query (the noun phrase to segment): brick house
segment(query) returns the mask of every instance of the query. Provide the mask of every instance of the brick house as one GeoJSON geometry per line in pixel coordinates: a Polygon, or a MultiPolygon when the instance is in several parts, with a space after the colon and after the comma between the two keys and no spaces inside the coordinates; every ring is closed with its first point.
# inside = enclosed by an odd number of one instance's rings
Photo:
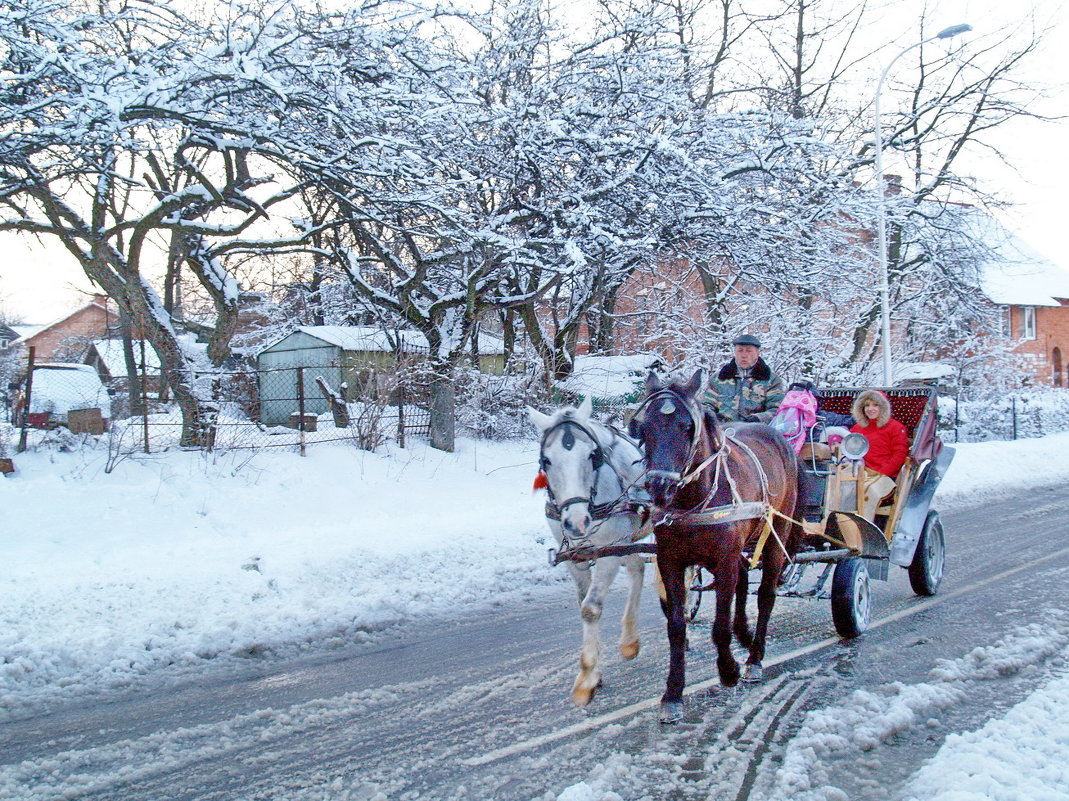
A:
{"type": "Polygon", "coordinates": [[[80,361],[82,356],[70,353],[81,348],[84,353],[90,342],[119,336],[119,316],[115,304],[106,295],[96,294],[83,306],[62,318],[42,327],[30,336],[20,340],[19,344],[35,348],[35,360],[40,361],[80,361]]]}
{"type": "MultiPolygon", "coordinates": [[[[974,207],[958,206],[966,215],[972,236],[982,243],[988,255],[981,267],[983,295],[1001,310],[1001,328],[995,333],[1014,342],[1013,351],[1020,354],[1034,384],[1042,386],[1069,387],[1069,272],[1036,252],[987,213],[974,207]]],[[[688,334],[695,336],[702,326],[706,288],[696,268],[685,259],[669,259],[653,264],[640,265],[617,294],[611,353],[655,352],[670,360],[677,355],[673,342],[688,334]],[[671,330],[676,337],[665,335],[671,330]]],[[[733,283],[729,270],[720,269],[721,277],[727,276],[731,292],[739,296],[741,304],[754,302],[762,288],[733,283]]],[[[586,325],[580,329],[577,356],[589,353],[586,325]]],[[[866,230],[855,231],[858,241],[866,245],[874,238],[866,230]]],[[[897,322],[892,318],[892,337],[903,334],[895,329],[897,322]]],[[[729,288],[722,285],[711,289],[719,293],[729,288]]],[[[710,343],[710,353],[716,352],[719,343],[710,343]]]]}
{"type": "Polygon", "coordinates": [[[1042,386],[1069,387],[1069,371],[1066,366],[1069,355],[1069,272],[1033,250],[1019,238],[990,218],[986,222],[989,230],[984,238],[997,257],[983,267],[982,288],[988,299],[1001,308],[1001,336],[1017,341],[1014,352],[1021,355],[1034,383],[1042,386]]]}

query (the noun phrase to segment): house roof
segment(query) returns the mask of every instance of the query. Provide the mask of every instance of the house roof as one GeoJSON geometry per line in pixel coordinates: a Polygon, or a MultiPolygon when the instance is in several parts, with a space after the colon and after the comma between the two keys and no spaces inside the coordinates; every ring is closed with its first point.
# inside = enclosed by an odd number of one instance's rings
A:
{"type": "Polygon", "coordinates": [[[19,338],[20,334],[11,327],[0,322],[0,338],[9,339],[13,340],[19,338]]]}
{"type": "Polygon", "coordinates": [[[995,303],[1002,305],[1058,307],[1058,299],[1069,299],[1069,273],[1060,265],[1040,254],[991,215],[973,208],[969,216],[969,225],[977,236],[989,249],[989,256],[981,264],[981,286],[986,296],[995,303]]]}
{"type": "Polygon", "coordinates": [[[658,356],[649,354],[633,354],[609,356],[589,355],[580,355],[575,357],[573,371],[562,383],[563,388],[579,395],[601,398],[625,397],[639,390],[649,370],[663,364],[658,356]]]}
{"type": "Polygon", "coordinates": [[[108,306],[108,299],[106,295],[97,294],[92,296],[91,300],[68,313],[44,325],[28,327],[15,326],[16,329],[21,328],[29,329],[28,333],[22,334],[21,340],[27,340],[42,332],[57,326],[82,311],[91,307],[102,309],[110,317],[117,317],[117,312],[108,306]]]}
{"type": "Polygon", "coordinates": [[[18,335],[20,340],[28,339],[43,329],[46,326],[36,325],[13,325],[9,327],[18,335]]]}
{"type": "MultiPolygon", "coordinates": [[[[393,342],[399,341],[403,351],[414,352],[425,352],[429,350],[429,344],[426,338],[421,332],[410,330],[399,330],[386,333],[381,329],[369,326],[300,326],[296,330],[347,351],[394,352],[393,342]]],[[[491,334],[479,332],[479,353],[483,355],[504,354],[504,343],[501,338],[491,334]]],[[[281,342],[285,337],[273,342],[260,351],[268,350],[281,342]]]]}
{"type": "MultiPolygon", "coordinates": [[[[114,378],[127,376],[127,370],[121,340],[97,340],[90,344],[95,349],[108,373],[114,378]]],[[[145,367],[150,372],[160,372],[160,362],[155,350],[147,342],[144,350],[145,356],[145,367]]],[[[140,366],[141,353],[140,340],[135,340],[133,344],[135,361],[140,366]]]]}

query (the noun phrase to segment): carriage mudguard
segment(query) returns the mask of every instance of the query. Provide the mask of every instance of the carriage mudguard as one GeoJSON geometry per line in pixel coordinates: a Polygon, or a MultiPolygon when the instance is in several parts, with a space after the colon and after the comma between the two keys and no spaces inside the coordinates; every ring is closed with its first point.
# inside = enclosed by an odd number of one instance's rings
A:
{"type": "Polygon", "coordinates": [[[829,514],[824,530],[825,536],[844,543],[868,561],[868,572],[873,579],[887,581],[888,546],[883,532],[870,521],[855,513],[842,511],[833,511],[829,514]]]}
{"type": "Polygon", "coordinates": [[[955,454],[955,449],[944,445],[933,460],[927,464],[910,490],[890,544],[890,561],[899,566],[908,567],[912,562],[917,543],[924,525],[932,499],[955,454]]]}

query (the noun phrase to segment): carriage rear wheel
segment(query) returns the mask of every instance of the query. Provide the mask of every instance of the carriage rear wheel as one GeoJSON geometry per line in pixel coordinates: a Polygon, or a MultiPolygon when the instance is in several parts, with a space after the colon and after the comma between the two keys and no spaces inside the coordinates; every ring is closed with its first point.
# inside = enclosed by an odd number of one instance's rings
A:
{"type": "Polygon", "coordinates": [[[702,600],[704,578],[701,566],[695,566],[686,570],[685,577],[687,592],[685,598],[685,613],[688,621],[693,621],[697,616],[702,600]]]}
{"type": "Polygon", "coordinates": [[[870,597],[868,572],[863,559],[856,557],[849,557],[838,563],[834,572],[831,590],[831,602],[833,623],[838,634],[845,639],[857,637],[867,629],[870,615],[870,597]]]}
{"type": "Polygon", "coordinates": [[[930,596],[936,593],[940,584],[944,569],[945,557],[945,548],[943,528],[937,511],[929,511],[918,541],[912,562],[907,569],[911,586],[917,595],[930,596]]]}

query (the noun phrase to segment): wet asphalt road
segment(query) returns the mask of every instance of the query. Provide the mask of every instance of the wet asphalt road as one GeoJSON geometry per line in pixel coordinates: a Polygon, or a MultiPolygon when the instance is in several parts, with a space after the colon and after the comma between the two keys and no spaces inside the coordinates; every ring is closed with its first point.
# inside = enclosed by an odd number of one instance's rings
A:
{"type": "MultiPolygon", "coordinates": [[[[850,644],[835,638],[828,601],[781,598],[773,620],[765,684],[726,692],[715,682],[705,607],[691,631],[686,718],[678,727],[660,726],[655,713],[667,659],[661,616],[648,580],[642,615],[642,653],[626,664],[614,652],[623,582],[605,612],[606,685],[585,712],[566,703],[575,669],[579,627],[571,584],[560,583],[523,608],[506,607],[465,620],[408,625],[369,645],[288,661],[263,660],[194,677],[178,678],[0,726],[0,792],[21,799],[357,799],[552,798],[608,757],[624,761],[648,798],[759,798],[809,711],[834,706],[855,690],[925,682],[941,660],[954,660],[1069,606],[1069,497],[1062,489],[1047,489],[943,516],[947,542],[947,570],[938,597],[924,600],[913,595],[904,571],[892,566],[889,583],[872,582],[874,626],[850,644]]],[[[905,780],[936,751],[948,732],[973,729],[1027,695],[1048,675],[1042,665],[971,687],[968,700],[943,710],[931,725],[909,727],[862,759],[836,758],[826,768],[848,797],[861,800],[894,797],[905,780]]]]}

